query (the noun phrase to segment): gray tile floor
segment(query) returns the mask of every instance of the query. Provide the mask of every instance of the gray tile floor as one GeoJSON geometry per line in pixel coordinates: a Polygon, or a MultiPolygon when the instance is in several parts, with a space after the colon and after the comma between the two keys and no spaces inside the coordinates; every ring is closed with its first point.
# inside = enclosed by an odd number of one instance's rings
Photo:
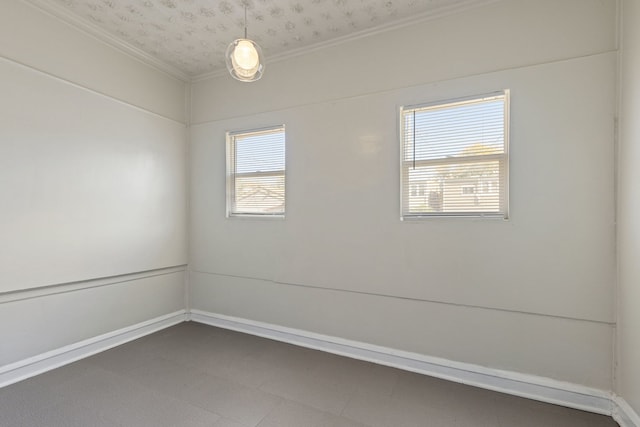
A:
{"type": "Polygon", "coordinates": [[[501,394],[247,335],[191,322],[176,326],[0,390],[0,427],[91,427],[114,426],[187,427],[198,426],[221,427],[494,427],[610,427],[618,426],[611,418],[501,394]]]}

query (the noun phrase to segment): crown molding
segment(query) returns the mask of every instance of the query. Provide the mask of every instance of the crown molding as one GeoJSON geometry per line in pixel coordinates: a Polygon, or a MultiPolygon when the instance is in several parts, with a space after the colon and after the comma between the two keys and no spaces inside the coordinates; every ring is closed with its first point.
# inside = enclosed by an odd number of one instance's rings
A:
{"type": "MultiPolygon", "coordinates": [[[[221,76],[226,74],[226,69],[218,69],[213,71],[192,76],[177,68],[112,35],[98,26],[83,19],[63,7],[48,0],[22,0],[64,23],[81,31],[151,67],[183,82],[193,82],[221,76]]],[[[503,0],[466,0],[457,4],[440,8],[371,28],[358,31],[333,39],[290,50],[274,55],[267,60],[267,64],[286,60],[360,39],[395,30],[479,7],[498,2],[503,0]]]]}
{"type": "MultiPolygon", "coordinates": [[[[423,12],[404,19],[397,20],[381,25],[351,33],[343,36],[293,49],[269,57],[265,62],[268,64],[286,60],[357,40],[410,26],[444,17],[449,15],[484,6],[489,4],[496,3],[503,0],[468,0],[454,5],[442,7],[434,11],[423,12]]],[[[196,75],[191,78],[191,82],[195,82],[221,76],[226,74],[228,70],[222,69],[218,69],[213,71],[196,75]]]]}
{"type": "Polygon", "coordinates": [[[55,4],[48,0],[21,0],[24,2],[31,5],[58,20],[93,37],[94,38],[151,67],[183,82],[190,82],[191,78],[187,73],[165,62],[160,60],[138,48],[112,35],[108,32],[97,26],[79,17],[61,6],[55,4]]]}

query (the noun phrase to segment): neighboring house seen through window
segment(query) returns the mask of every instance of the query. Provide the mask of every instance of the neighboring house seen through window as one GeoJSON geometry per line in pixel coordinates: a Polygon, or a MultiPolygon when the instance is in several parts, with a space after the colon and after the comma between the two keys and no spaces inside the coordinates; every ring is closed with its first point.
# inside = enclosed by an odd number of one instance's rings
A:
{"type": "Polygon", "coordinates": [[[282,217],[285,213],[285,131],[284,126],[258,130],[227,133],[227,216],[237,216],[282,217]]]}
{"type": "Polygon", "coordinates": [[[401,160],[401,214],[403,219],[438,216],[493,216],[507,219],[508,215],[508,118],[509,92],[505,90],[494,94],[442,103],[403,107],[400,114],[401,160]]]}

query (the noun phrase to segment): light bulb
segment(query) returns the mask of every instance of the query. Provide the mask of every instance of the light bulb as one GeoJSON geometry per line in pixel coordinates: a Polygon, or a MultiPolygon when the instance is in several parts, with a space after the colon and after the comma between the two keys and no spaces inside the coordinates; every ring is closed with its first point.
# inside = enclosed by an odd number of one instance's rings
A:
{"type": "Polygon", "coordinates": [[[245,39],[238,40],[238,42],[233,53],[234,68],[238,71],[252,71],[259,65],[259,55],[252,42],[245,39]],[[237,70],[239,66],[240,70],[237,70]]]}
{"type": "Polygon", "coordinates": [[[245,82],[252,82],[260,79],[264,70],[264,64],[262,58],[262,53],[260,47],[256,43],[249,39],[235,39],[228,47],[225,56],[225,61],[230,74],[236,79],[245,82]]]}

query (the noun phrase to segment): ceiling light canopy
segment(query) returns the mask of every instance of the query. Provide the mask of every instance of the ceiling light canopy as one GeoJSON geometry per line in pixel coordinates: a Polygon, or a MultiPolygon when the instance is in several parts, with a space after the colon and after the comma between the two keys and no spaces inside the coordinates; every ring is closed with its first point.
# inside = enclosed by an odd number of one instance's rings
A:
{"type": "Polygon", "coordinates": [[[253,41],[247,38],[246,9],[245,5],[245,33],[244,38],[234,40],[228,47],[226,51],[225,58],[227,68],[232,76],[239,81],[248,82],[256,81],[260,79],[264,70],[264,63],[261,48],[253,41]]]}

